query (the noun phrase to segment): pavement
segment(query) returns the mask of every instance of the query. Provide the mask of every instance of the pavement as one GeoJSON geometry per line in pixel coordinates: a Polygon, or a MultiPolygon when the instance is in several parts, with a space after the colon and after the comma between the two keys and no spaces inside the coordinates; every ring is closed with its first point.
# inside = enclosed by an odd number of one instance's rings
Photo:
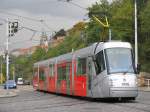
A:
{"type": "Polygon", "coordinates": [[[19,91],[17,90],[19,89],[7,89],[9,90],[3,89],[3,87],[4,86],[0,85],[0,98],[7,97],[13,97],[17,96],[19,91]]]}
{"type": "Polygon", "coordinates": [[[7,97],[14,97],[18,95],[18,92],[15,90],[7,89],[9,90],[7,90],[0,88],[0,98],[7,97]]]}
{"type": "Polygon", "coordinates": [[[17,85],[17,89],[7,89],[9,90],[3,89],[3,87],[4,86],[0,85],[0,98],[1,98],[5,97],[3,98],[8,97],[13,97],[18,96],[20,91],[33,91],[33,86],[29,85],[17,85]]]}

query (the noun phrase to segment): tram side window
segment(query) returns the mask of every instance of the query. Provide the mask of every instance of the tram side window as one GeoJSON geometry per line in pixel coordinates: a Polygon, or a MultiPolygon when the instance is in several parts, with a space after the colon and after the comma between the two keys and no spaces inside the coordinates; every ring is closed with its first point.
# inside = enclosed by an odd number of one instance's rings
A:
{"type": "Polygon", "coordinates": [[[64,67],[62,67],[62,80],[66,80],[66,66],[64,67]]]}
{"type": "Polygon", "coordinates": [[[40,70],[39,72],[39,76],[40,80],[45,80],[45,75],[44,70],[40,70]]]}
{"type": "Polygon", "coordinates": [[[69,74],[70,76],[70,72],[71,68],[70,70],[71,64],[71,62],[68,62],[66,65],[66,79],[68,84],[70,85],[69,74]]]}
{"type": "Polygon", "coordinates": [[[78,60],[77,73],[77,75],[85,75],[86,73],[86,58],[81,58],[79,59],[78,60]]]}
{"type": "Polygon", "coordinates": [[[96,56],[96,71],[97,75],[105,70],[104,56],[103,51],[99,52],[96,56]]]}
{"type": "Polygon", "coordinates": [[[58,79],[59,81],[64,80],[66,80],[66,67],[62,66],[58,67],[58,79]]]}
{"type": "Polygon", "coordinates": [[[71,62],[68,62],[66,65],[66,74],[68,78],[70,73],[70,68],[71,62]]]}
{"type": "Polygon", "coordinates": [[[61,76],[62,71],[61,67],[58,67],[58,73],[57,71],[58,75],[57,73],[58,81],[59,83],[61,79],[62,74],[61,76]]]}
{"type": "Polygon", "coordinates": [[[54,76],[54,65],[52,63],[50,66],[50,74],[49,72],[50,76],[54,76]]]}

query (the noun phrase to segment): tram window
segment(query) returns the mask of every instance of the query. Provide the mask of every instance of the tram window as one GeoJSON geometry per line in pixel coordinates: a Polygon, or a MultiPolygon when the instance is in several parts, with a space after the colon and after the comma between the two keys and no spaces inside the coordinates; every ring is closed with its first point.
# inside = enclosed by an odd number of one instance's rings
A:
{"type": "Polygon", "coordinates": [[[96,70],[97,74],[98,74],[104,71],[105,69],[104,56],[103,51],[99,52],[96,56],[96,66],[97,64],[96,70]]]}
{"type": "Polygon", "coordinates": [[[77,75],[85,75],[86,73],[86,58],[79,58],[78,60],[77,71],[77,75]]]}
{"type": "Polygon", "coordinates": [[[66,66],[64,67],[62,67],[62,80],[66,80],[66,66]]]}
{"type": "Polygon", "coordinates": [[[68,62],[66,65],[66,77],[68,87],[70,84],[70,78],[69,80],[70,70],[71,62],[68,62]]]}
{"type": "Polygon", "coordinates": [[[70,68],[71,62],[69,62],[70,63],[67,63],[66,68],[66,72],[67,78],[69,76],[70,72],[70,68]]]}
{"type": "Polygon", "coordinates": [[[58,71],[57,74],[58,72],[57,76],[58,80],[58,84],[60,84],[61,79],[61,75],[62,71],[61,67],[58,67],[58,71]]]}
{"type": "Polygon", "coordinates": [[[49,72],[50,76],[54,76],[54,65],[52,63],[50,66],[50,74],[49,72]]]}
{"type": "Polygon", "coordinates": [[[64,80],[66,79],[66,65],[65,67],[63,66],[64,67],[61,66],[59,67],[58,68],[58,80],[61,80],[59,81],[64,80]]]}
{"type": "Polygon", "coordinates": [[[44,70],[40,70],[39,72],[39,76],[40,80],[45,80],[45,75],[44,70]]]}

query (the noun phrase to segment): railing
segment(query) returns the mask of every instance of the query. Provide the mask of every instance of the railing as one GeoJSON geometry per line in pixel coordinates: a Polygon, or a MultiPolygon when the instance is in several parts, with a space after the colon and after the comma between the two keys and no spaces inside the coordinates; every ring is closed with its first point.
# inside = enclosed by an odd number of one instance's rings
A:
{"type": "Polygon", "coordinates": [[[145,85],[149,86],[147,87],[150,88],[150,79],[145,79],[145,85]]]}

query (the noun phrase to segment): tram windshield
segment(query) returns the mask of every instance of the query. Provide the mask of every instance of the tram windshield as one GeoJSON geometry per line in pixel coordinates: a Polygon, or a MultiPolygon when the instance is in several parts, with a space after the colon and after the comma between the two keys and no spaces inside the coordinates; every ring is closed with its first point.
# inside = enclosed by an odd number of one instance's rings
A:
{"type": "Polygon", "coordinates": [[[133,61],[131,49],[125,48],[108,48],[110,49],[106,49],[106,56],[108,71],[110,73],[118,73],[122,72],[127,73],[134,73],[133,61]]]}

